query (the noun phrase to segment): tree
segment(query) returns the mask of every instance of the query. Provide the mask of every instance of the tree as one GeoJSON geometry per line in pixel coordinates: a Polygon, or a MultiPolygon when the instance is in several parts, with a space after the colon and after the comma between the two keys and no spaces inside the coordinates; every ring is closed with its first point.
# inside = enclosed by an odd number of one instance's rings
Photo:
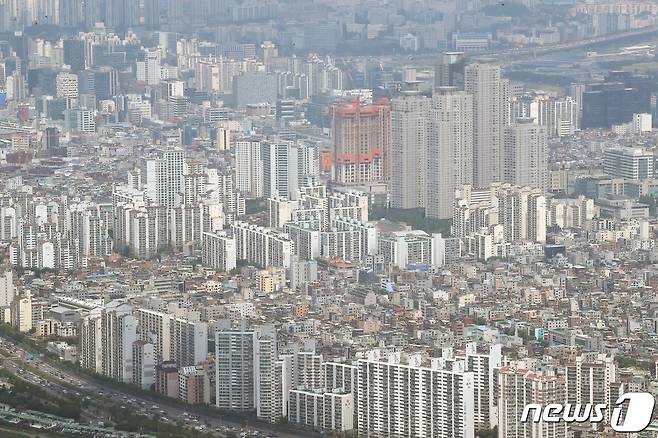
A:
{"type": "Polygon", "coordinates": [[[636,360],[633,358],[629,356],[622,354],[618,354],[615,358],[619,367],[622,368],[627,368],[634,367],[636,364],[636,360]]]}
{"type": "Polygon", "coordinates": [[[477,438],[497,438],[498,436],[498,430],[496,425],[493,429],[488,429],[482,430],[476,433],[477,438]]]}

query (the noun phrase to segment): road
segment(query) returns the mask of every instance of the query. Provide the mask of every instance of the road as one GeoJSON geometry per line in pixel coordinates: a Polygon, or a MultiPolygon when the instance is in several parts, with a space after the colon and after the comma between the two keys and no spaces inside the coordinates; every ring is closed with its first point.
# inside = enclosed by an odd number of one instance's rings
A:
{"type": "MultiPolygon", "coordinates": [[[[561,43],[534,47],[509,49],[472,54],[471,59],[494,59],[503,66],[507,66],[528,61],[529,58],[539,58],[543,55],[553,54],[561,52],[567,52],[604,44],[610,44],[627,39],[631,39],[644,36],[648,37],[658,34],[658,26],[651,26],[627,32],[603,36],[567,43],[561,43]]],[[[432,67],[436,64],[438,53],[421,53],[419,54],[392,55],[366,58],[399,67],[411,65],[422,68],[432,67]]],[[[361,61],[364,56],[339,58],[349,65],[354,61],[361,61]]]]}
{"type": "Polygon", "coordinates": [[[518,48],[495,52],[487,53],[477,57],[487,58],[508,59],[509,62],[530,56],[535,56],[584,48],[595,45],[614,42],[620,40],[642,36],[648,36],[658,33],[658,26],[652,26],[644,28],[638,29],[626,32],[608,35],[567,43],[563,43],[537,47],[525,48],[522,49],[518,48]]]}
{"type": "Polygon", "coordinates": [[[4,359],[7,369],[19,377],[60,396],[69,392],[92,398],[99,403],[109,405],[118,404],[132,410],[133,413],[150,416],[166,423],[174,424],[178,421],[183,421],[184,427],[195,430],[202,428],[204,433],[209,433],[219,436],[224,436],[227,430],[239,432],[243,430],[253,436],[277,436],[283,438],[301,438],[317,436],[310,431],[295,432],[275,430],[262,424],[244,424],[224,417],[221,413],[210,415],[194,406],[182,406],[175,400],[168,401],[136,387],[121,389],[101,379],[81,373],[76,373],[52,360],[45,358],[30,362],[25,360],[31,351],[7,338],[1,337],[1,347],[12,352],[11,357],[4,359]],[[33,367],[34,371],[29,370],[33,367]],[[19,373],[20,368],[23,372],[19,373]]]}

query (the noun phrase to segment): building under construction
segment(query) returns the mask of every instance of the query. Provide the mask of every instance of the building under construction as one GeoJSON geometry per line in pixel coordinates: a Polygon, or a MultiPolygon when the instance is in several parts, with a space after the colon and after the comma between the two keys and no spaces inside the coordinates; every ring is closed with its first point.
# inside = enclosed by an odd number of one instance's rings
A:
{"type": "Polygon", "coordinates": [[[387,181],[390,173],[389,153],[390,147],[390,105],[386,99],[382,99],[373,104],[363,105],[356,101],[338,104],[332,109],[334,146],[333,175],[334,182],[341,184],[354,185],[372,183],[379,183],[387,181]]]}

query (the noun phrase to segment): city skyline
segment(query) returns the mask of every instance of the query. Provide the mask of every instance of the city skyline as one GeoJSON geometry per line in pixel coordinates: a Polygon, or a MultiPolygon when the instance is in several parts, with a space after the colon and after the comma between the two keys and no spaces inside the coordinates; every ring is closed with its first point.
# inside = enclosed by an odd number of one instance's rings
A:
{"type": "Polygon", "coordinates": [[[628,437],[658,436],[654,413],[639,427],[640,405],[658,394],[658,53],[658,4],[653,0],[389,0],[0,0],[0,404],[0,434],[130,437],[555,438],[620,437],[623,427],[638,429],[628,437]]]}

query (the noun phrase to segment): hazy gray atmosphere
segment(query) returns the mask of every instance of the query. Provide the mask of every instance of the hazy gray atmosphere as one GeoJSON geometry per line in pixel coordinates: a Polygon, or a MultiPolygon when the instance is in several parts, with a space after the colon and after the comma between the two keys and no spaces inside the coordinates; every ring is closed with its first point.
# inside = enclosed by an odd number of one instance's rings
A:
{"type": "Polygon", "coordinates": [[[658,437],[658,414],[653,413],[658,382],[658,1],[643,0],[0,0],[0,437],[221,438],[641,438],[658,437]]]}

